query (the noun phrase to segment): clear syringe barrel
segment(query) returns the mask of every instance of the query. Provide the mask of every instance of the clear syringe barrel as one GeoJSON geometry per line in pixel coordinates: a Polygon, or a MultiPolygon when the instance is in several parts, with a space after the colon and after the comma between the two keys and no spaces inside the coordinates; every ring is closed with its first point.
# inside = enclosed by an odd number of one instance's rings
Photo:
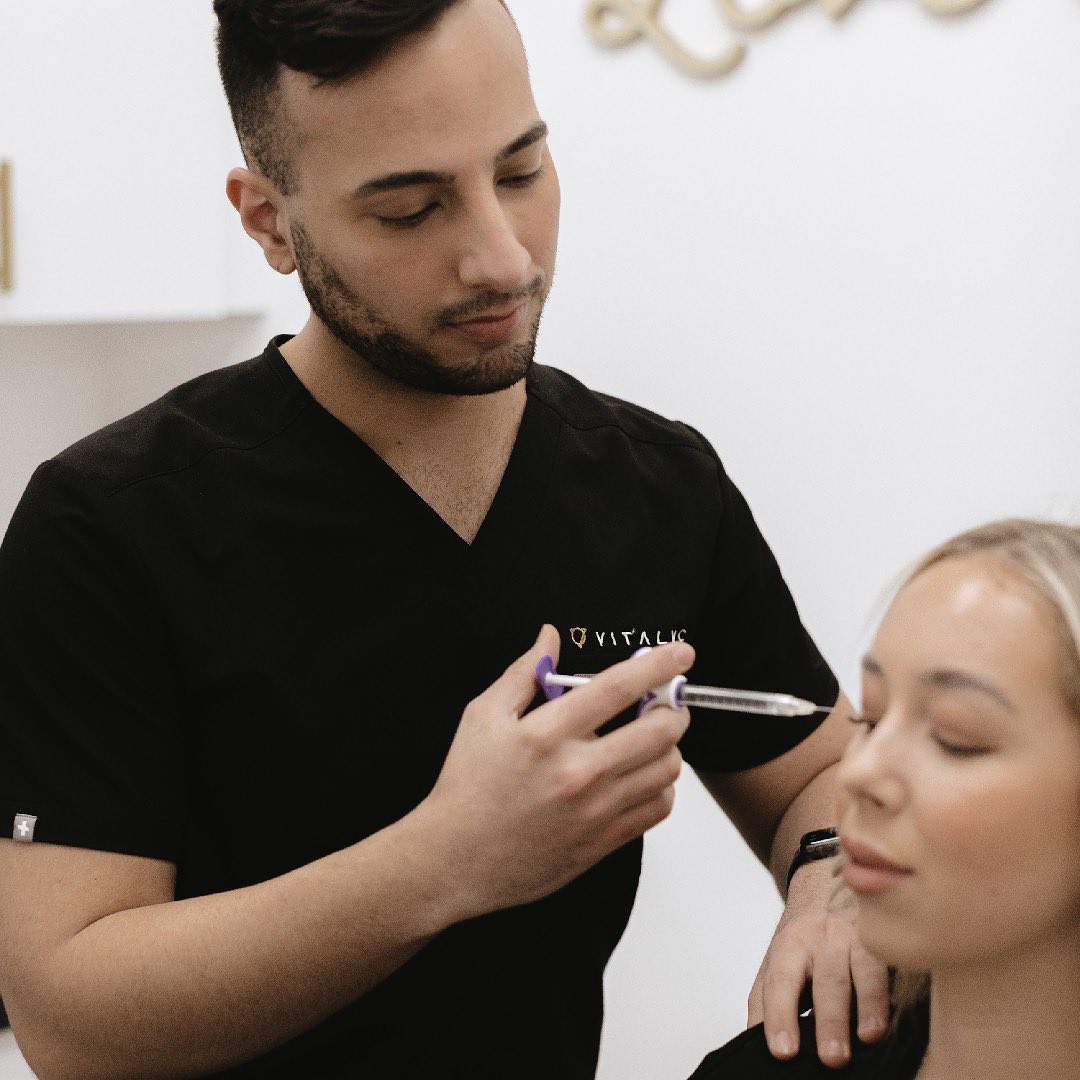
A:
{"type": "MultiPolygon", "coordinates": [[[[676,707],[688,706],[780,717],[801,717],[829,709],[789,694],[686,684],[684,676],[677,676],[662,687],[656,687],[649,697],[676,707]]],[[[591,674],[561,675],[548,669],[538,673],[542,688],[559,687],[566,689],[587,685],[595,676],[591,674]]]]}
{"type": "Polygon", "coordinates": [[[692,685],[682,685],[679,694],[679,703],[683,705],[784,717],[808,716],[819,710],[818,706],[811,702],[786,694],[692,685]]]}

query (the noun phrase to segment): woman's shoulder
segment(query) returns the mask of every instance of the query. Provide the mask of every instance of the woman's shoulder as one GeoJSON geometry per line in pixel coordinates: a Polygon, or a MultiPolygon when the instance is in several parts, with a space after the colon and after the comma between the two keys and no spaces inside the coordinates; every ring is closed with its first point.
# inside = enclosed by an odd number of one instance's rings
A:
{"type": "Polygon", "coordinates": [[[805,1024],[800,1020],[800,1049],[796,1058],[788,1061],[779,1061],[771,1055],[765,1039],[763,1025],[759,1024],[741,1033],[726,1044],[708,1055],[689,1080],[737,1080],[741,1078],[797,1080],[828,1075],[830,1071],[817,1061],[812,1033],[807,1031],[805,1024]]]}
{"type": "Polygon", "coordinates": [[[916,1073],[926,1044],[925,1035],[918,1024],[902,1024],[897,1033],[876,1044],[862,1044],[853,1038],[854,1053],[852,1062],[842,1070],[831,1069],[822,1064],[817,1055],[813,1016],[800,1018],[800,1050],[794,1059],[780,1062],[771,1055],[765,1039],[763,1025],[750,1028],[705,1058],[689,1080],[815,1080],[819,1078],[847,1078],[853,1080],[872,1077],[876,1080],[912,1080],[916,1073]]]}

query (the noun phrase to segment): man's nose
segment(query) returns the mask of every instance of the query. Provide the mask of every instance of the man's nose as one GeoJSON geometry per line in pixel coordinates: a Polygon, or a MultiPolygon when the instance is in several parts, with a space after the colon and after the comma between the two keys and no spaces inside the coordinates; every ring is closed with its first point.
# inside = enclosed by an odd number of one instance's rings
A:
{"type": "Polygon", "coordinates": [[[508,293],[519,291],[531,278],[532,259],[529,251],[519,240],[515,222],[495,195],[477,206],[469,220],[460,259],[459,273],[462,283],[471,288],[481,288],[508,293]]]}

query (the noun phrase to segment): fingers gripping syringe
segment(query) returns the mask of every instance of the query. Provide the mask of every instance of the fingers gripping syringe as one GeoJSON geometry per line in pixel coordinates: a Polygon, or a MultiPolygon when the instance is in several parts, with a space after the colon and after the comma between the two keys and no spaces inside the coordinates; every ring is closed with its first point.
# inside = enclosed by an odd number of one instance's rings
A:
{"type": "MultiPolygon", "coordinates": [[[[690,706],[779,717],[803,717],[818,712],[830,712],[832,707],[822,706],[788,694],[714,687],[689,684],[685,676],[679,675],[646,695],[640,703],[639,714],[653,703],[674,708],[690,706]]],[[[537,665],[536,678],[547,700],[559,697],[565,689],[586,685],[592,680],[593,675],[561,675],[557,673],[551,657],[545,655],[537,665]]],[[[650,650],[642,648],[634,656],[650,650]]]]}

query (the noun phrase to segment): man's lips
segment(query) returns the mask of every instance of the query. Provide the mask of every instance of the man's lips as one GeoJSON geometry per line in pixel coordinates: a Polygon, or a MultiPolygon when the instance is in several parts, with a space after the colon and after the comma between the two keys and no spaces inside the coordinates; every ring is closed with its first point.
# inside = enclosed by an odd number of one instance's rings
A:
{"type": "Polygon", "coordinates": [[[509,318],[521,305],[517,302],[513,307],[503,311],[490,311],[486,312],[482,315],[473,315],[468,319],[462,319],[456,320],[459,326],[463,323],[496,323],[509,318]]]}
{"type": "Polygon", "coordinates": [[[453,328],[462,332],[475,340],[486,343],[495,342],[508,338],[517,332],[526,305],[522,302],[507,310],[500,312],[488,313],[462,320],[454,321],[448,324],[453,328]]]}
{"type": "Polygon", "coordinates": [[[469,325],[475,323],[480,324],[498,322],[503,321],[515,314],[522,305],[518,304],[504,311],[491,313],[491,312],[481,315],[473,316],[465,319],[455,320],[451,323],[458,326],[469,325]]]}
{"type": "Polygon", "coordinates": [[[885,892],[907,879],[913,874],[912,870],[894,862],[869,844],[845,835],[841,840],[841,845],[848,859],[843,871],[844,881],[857,894],[873,895],[885,892]]]}

